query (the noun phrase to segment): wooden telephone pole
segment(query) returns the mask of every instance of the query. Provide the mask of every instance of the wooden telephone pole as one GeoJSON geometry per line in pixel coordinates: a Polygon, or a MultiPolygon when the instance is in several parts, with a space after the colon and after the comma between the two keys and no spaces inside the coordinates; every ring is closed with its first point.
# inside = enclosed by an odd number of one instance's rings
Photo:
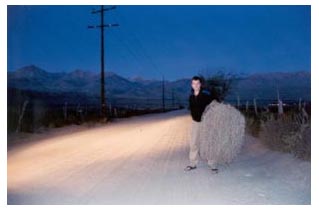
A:
{"type": "Polygon", "coordinates": [[[162,76],[162,111],[165,112],[165,83],[164,76],[162,76]]]}
{"type": "Polygon", "coordinates": [[[105,95],[105,77],[104,70],[105,66],[104,57],[104,28],[115,27],[120,25],[118,24],[104,24],[104,12],[117,8],[114,6],[113,6],[106,8],[105,9],[103,5],[100,8],[100,10],[94,10],[90,13],[95,14],[101,13],[100,14],[100,25],[93,26],[89,26],[87,27],[91,29],[94,28],[99,28],[101,33],[100,40],[101,38],[101,90],[100,88],[101,94],[101,115],[102,119],[107,120],[108,116],[107,113],[107,109],[105,95]]]}

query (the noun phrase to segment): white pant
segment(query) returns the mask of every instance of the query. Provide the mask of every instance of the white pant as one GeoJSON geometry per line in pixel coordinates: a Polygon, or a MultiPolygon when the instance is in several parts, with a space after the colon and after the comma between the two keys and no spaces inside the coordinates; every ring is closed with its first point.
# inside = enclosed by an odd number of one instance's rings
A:
{"type": "Polygon", "coordinates": [[[199,140],[198,136],[199,132],[199,126],[200,122],[195,122],[197,121],[192,120],[191,134],[190,143],[190,150],[189,154],[190,164],[192,166],[196,166],[198,164],[199,160],[199,144],[198,140],[199,140]]]}
{"type": "MultiPolygon", "coordinates": [[[[199,128],[200,122],[199,122],[192,120],[191,134],[190,143],[190,150],[189,154],[190,164],[191,166],[195,166],[198,164],[199,160],[199,128]]],[[[216,165],[214,160],[208,160],[208,165],[212,168],[216,168],[216,165]]]]}

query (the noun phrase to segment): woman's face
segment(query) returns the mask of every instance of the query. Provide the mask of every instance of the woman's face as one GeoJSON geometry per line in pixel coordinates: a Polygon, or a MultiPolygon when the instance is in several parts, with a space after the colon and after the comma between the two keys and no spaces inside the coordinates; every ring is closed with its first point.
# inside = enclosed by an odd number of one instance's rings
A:
{"type": "Polygon", "coordinates": [[[199,91],[201,86],[201,84],[199,80],[192,80],[192,84],[191,85],[194,91],[199,91]]]}

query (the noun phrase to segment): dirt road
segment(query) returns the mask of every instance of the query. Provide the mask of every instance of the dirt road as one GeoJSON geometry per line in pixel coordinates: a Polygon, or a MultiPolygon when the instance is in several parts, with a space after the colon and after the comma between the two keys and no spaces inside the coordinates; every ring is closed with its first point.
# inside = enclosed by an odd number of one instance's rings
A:
{"type": "Polygon", "coordinates": [[[218,175],[211,174],[204,161],[200,163],[198,169],[190,172],[182,171],[188,162],[188,144],[191,120],[186,109],[162,114],[154,114],[124,119],[101,127],[67,132],[62,135],[52,137],[48,135],[46,140],[37,141],[12,148],[8,151],[8,204],[310,204],[310,163],[296,159],[290,155],[268,150],[252,137],[246,135],[246,144],[236,161],[228,166],[222,166],[218,175]]]}

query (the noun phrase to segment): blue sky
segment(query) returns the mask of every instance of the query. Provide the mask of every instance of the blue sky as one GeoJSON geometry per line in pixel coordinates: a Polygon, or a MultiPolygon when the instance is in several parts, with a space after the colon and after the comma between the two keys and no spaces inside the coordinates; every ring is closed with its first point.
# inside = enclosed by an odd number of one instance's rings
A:
{"type": "MultiPolygon", "coordinates": [[[[106,29],[105,36],[105,54],[106,70],[111,71],[126,77],[141,76],[145,78],[161,78],[163,74],[167,80],[173,80],[192,76],[205,69],[212,70],[223,69],[237,73],[246,73],[284,71],[310,71],[310,52],[311,48],[310,35],[310,6],[117,6],[117,9],[107,12],[105,16],[105,23],[119,23],[120,27],[106,29]]],[[[14,70],[27,65],[33,64],[51,72],[71,71],[77,69],[100,71],[100,32],[96,29],[87,29],[87,25],[99,24],[99,16],[90,13],[93,8],[99,8],[99,6],[8,6],[8,70],[14,70]]]]}

